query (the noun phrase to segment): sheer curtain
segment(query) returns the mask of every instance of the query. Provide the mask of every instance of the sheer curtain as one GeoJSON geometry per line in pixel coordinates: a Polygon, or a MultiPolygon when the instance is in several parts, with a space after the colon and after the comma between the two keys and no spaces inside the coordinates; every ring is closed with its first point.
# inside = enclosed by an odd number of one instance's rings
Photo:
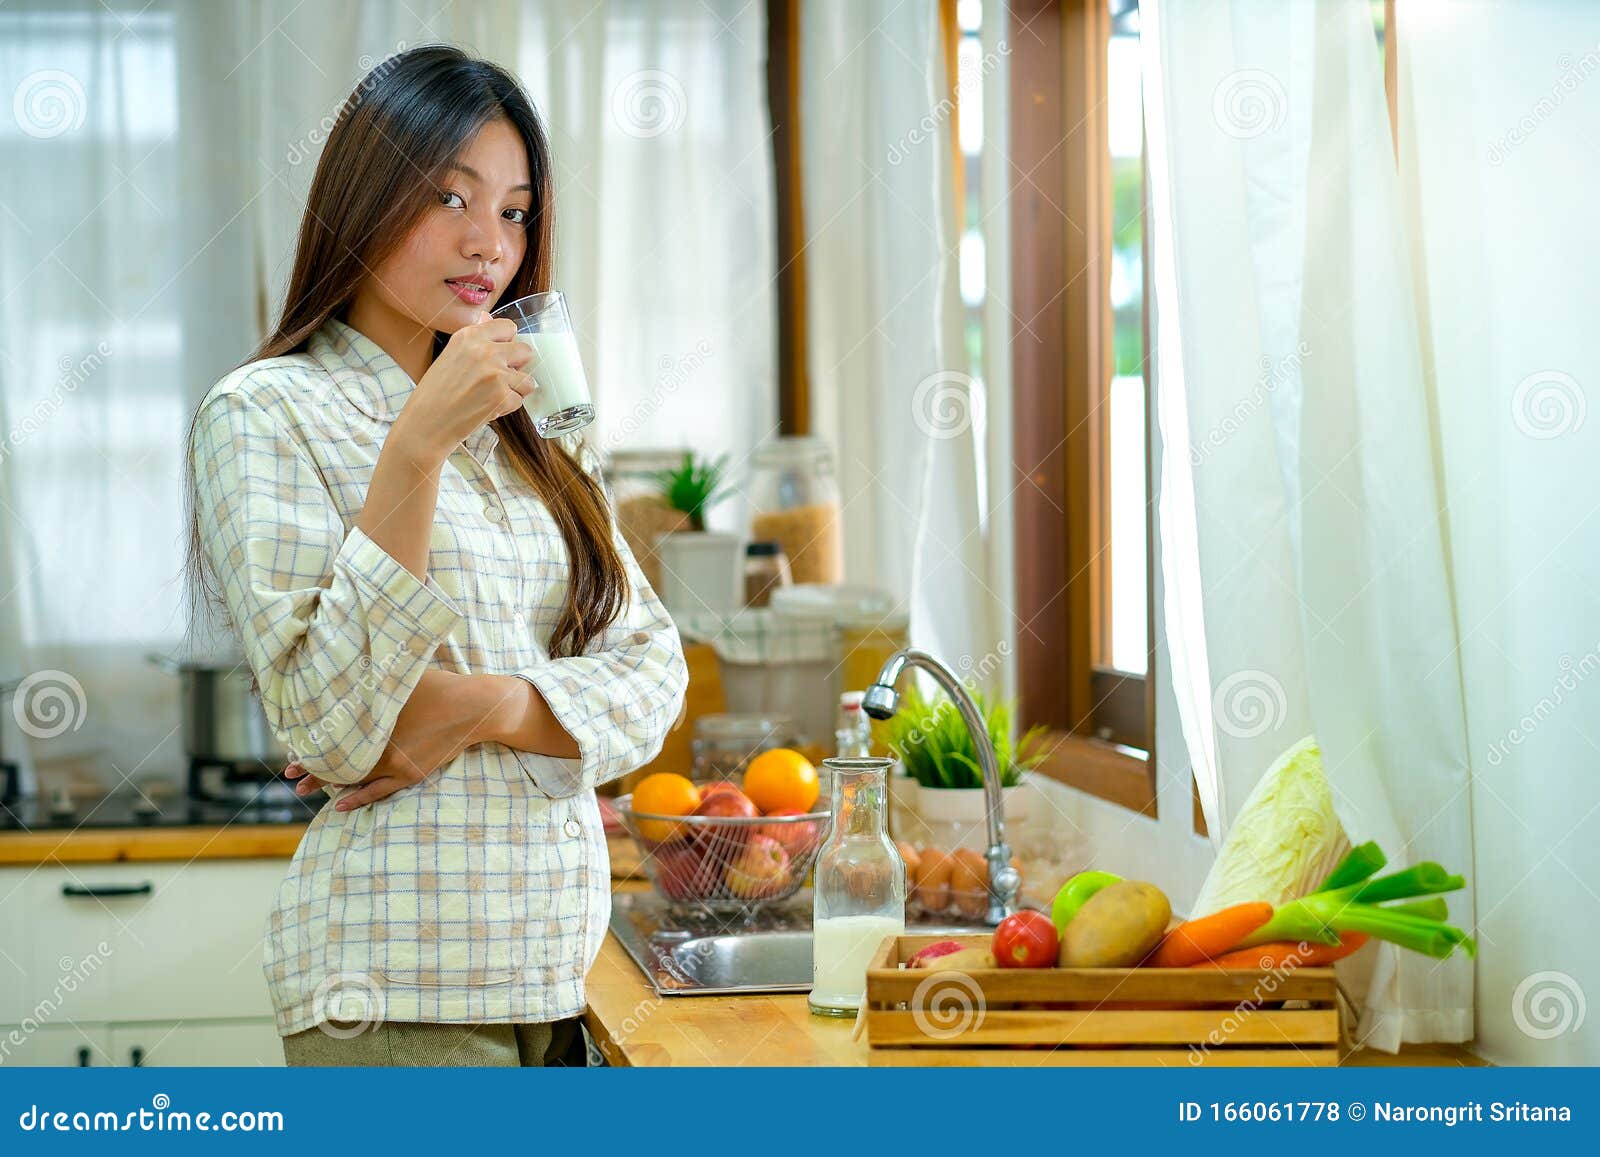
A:
{"type": "Polygon", "coordinates": [[[982,383],[957,370],[960,342],[949,108],[936,4],[877,5],[822,0],[802,6],[800,88],[813,428],[835,447],[844,497],[845,563],[850,580],[884,587],[908,602],[913,640],[963,671],[1004,667],[1008,596],[987,555],[990,532],[981,498],[985,440],[990,436],[982,383]]]}
{"type": "MultiPolygon", "coordinates": [[[[1340,819],[1351,841],[1378,840],[1396,863],[1430,859],[1472,874],[1472,819],[1455,622],[1423,352],[1379,56],[1368,4],[1146,1],[1141,10],[1151,175],[1160,419],[1164,443],[1161,516],[1167,635],[1183,727],[1213,837],[1223,835],[1253,784],[1281,750],[1308,733],[1318,736],[1340,819]]],[[[1364,1042],[1392,1050],[1404,1041],[1465,1041],[1473,1036],[1473,964],[1461,954],[1440,963],[1385,946],[1371,953],[1360,1033],[1364,1042]]],[[[1451,898],[1454,915],[1471,924],[1471,891],[1451,898]]]]}
{"type": "Polygon", "coordinates": [[[1593,128],[1600,120],[1600,12],[1593,6],[1540,0],[1518,5],[1400,5],[1400,165],[1438,420],[1473,782],[1471,797],[1478,909],[1479,1046],[1493,1059],[1520,1064],[1600,1064],[1600,1045],[1584,995],[1600,992],[1595,933],[1600,902],[1600,509],[1594,472],[1600,453],[1600,353],[1599,235],[1592,194],[1600,180],[1593,128]]]}
{"type": "Polygon", "coordinates": [[[182,633],[179,592],[181,516],[177,445],[188,407],[181,369],[189,352],[206,345],[214,331],[183,325],[188,257],[181,207],[194,193],[180,182],[177,5],[114,2],[7,6],[0,14],[0,89],[9,97],[0,128],[0,420],[4,421],[0,521],[0,657],[12,675],[34,677],[25,711],[38,761],[90,759],[113,777],[176,761],[176,689],[143,665],[143,652],[182,633]]]}
{"type": "Polygon", "coordinates": [[[329,7],[282,0],[68,0],[0,9],[0,90],[16,97],[0,123],[0,667],[0,680],[38,673],[39,710],[67,704],[66,726],[41,717],[32,749],[40,765],[85,761],[108,788],[125,776],[172,775],[180,763],[176,683],[144,666],[144,653],[177,649],[186,632],[180,575],[184,545],[180,447],[194,402],[248,353],[278,309],[314,164],[341,103],[364,72],[396,50],[430,41],[455,41],[518,71],[549,121],[559,170],[557,284],[571,295],[601,419],[595,435],[603,445],[680,445],[742,457],[774,424],[771,179],[764,96],[764,26],[760,6],[721,1],[546,3],[541,0],[365,1],[329,7]]]}

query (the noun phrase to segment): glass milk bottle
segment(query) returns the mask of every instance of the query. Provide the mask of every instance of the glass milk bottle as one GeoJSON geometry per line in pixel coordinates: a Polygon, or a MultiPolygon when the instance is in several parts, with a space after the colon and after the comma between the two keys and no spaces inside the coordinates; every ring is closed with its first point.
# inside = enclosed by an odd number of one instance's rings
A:
{"type": "Polygon", "coordinates": [[[865,969],[885,938],[905,933],[906,868],[887,831],[887,776],[894,760],[879,757],[835,758],[823,760],[831,782],[831,828],[814,865],[813,987],[808,1002],[812,1013],[850,1017],[859,1010],[865,997],[865,969]]]}

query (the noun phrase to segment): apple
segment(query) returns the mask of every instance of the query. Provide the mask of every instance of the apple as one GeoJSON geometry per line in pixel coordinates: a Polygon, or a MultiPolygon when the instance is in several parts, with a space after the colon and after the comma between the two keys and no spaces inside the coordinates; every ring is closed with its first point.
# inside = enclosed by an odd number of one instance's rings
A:
{"type": "Polygon", "coordinates": [[[715,887],[715,877],[709,874],[699,849],[689,844],[677,844],[657,849],[653,854],[656,884],[660,891],[670,899],[698,899],[715,887]]]}
{"type": "Polygon", "coordinates": [[[761,814],[751,800],[734,785],[728,783],[725,787],[703,791],[700,805],[691,814],[701,816],[735,817],[754,818],[761,814]]]}
{"type": "Polygon", "coordinates": [[[700,788],[702,802],[712,794],[727,791],[740,792],[738,785],[728,780],[714,780],[709,782],[696,785],[700,788]]]}
{"type": "MultiPolygon", "coordinates": [[[[815,847],[819,834],[817,821],[768,824],[758,828],[758,832],[777,840],[785,849],[793,861],[810,853],[815,847]]],[[[797,809],[776,809],[766,814],[768,818],[807,815],[804,811],[797,809]]]]}
{"type": "MultiPolygon", "coordinates": [[[[691,839],[700,849],[702,854],[723,868],[730,863],[745,845],[757,825],[727,823],[685,824],[691,831],[691,839]]],[[[708,817],[748,819],[759,817],[759,813],[752,801],[735,787],[707,795],[692,815],[708,817]]]]}
{"type": "Polygon", "coordinates": [[[727,868],[725,882],[734,895],[744,899],[760,899],[774,896],[790,882],[788,853],[778,841],[767,835],[755,834],[749,840],[745,847],[727,868]]]}

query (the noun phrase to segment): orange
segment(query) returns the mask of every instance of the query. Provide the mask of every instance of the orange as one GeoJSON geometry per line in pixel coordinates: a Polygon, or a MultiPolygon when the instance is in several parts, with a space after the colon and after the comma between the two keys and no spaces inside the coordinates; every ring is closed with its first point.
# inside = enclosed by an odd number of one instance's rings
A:
{"type": "MultiPolygon", "coordinates": [[[[672,773],[661,772],[648,775],[634,787],[631,809],[636,812],[658,815],[686,815],[695,811],[701,802],[700,790],[686,777],[672,773]]],[[[659,820],[641,820],[636,821],[639,833],[645,839],[659,843],[671,841],[679,835],[683,826],[659,820]]]]}
{"type": "Polygon", "coordinates": [[[743,791],[764,814],[785,808],[809,813],[818,798],[819,784],[815,768],[803,755],[791,749],[779,748],[760,753],[748,766],[743,777],[743,791]]]}

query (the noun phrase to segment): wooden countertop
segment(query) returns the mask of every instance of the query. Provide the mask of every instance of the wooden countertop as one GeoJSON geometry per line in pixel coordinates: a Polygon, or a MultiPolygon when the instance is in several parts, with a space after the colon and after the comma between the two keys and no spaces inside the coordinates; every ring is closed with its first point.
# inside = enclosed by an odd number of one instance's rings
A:
{"type": "Polygon", "coordinates": [[[292,858],[306,830],[301,823],[143,828],[116,828],[0,833],[0,866],[95,862],[160,861],[243,858],[292,858]]]}
{"type": "MultiPolygon", "coordinates": [[[[608,932],[587,982],[589,1004],[586,1021],[592,1036],[612,1065],[693,1067],[710,1066],[866,1066],[869,1055],[865,1038],[851,1041],[854,1019],[817,1016],[809,1012],[806,994],[757,994],[737,996],[658,997],[644,975],[614,935],[608,932]]],[[[613,891],[648,891],[646,882],[618,881],[613,891]]]]}

